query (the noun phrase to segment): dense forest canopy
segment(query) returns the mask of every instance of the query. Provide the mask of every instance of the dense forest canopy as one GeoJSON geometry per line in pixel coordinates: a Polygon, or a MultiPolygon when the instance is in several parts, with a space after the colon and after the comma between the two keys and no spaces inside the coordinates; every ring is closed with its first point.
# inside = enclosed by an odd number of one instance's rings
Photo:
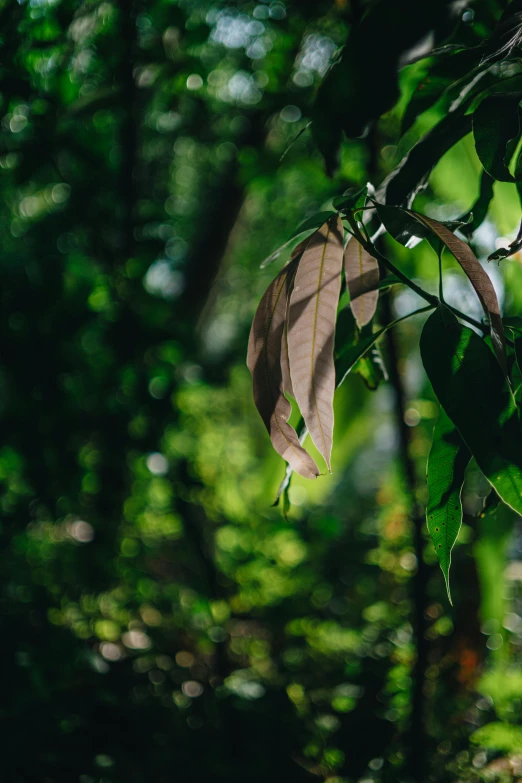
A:
{"type": "MultiPolygon", "coordinates": [[[[522,543],[518,404],[522,377],[522,285],[519,188],[522,10],[521,0],[313,0],[260,2],[205,0],[3,0],[0,4],[0,182],[1,264],[0,441],[3,701],[3,778],[14,783],[128,783],[213,780],[354,783],[505,781],[522,778],[522,543]],[[288,428],[304,435],[294,396],[313,435],[300,443],[320,476],[313,481],[287,469],[256,411],[246,359],[250,325],[273,278],[291,295],[287,342],[291,370],[304,329],[291,310],[302,276],[328,241],[339,264],[337,330],[325,345],[335,355],[332,473],[329,442],[317,443],[306,390],[276,397],[288,428]],[[437,539],[439,519],[452,520],[451,534],[437,539]],[[446,587],[451,553],[451,606],[446,587]]],[[[280,351],[286,309],[277,323],[280,351]]]]}

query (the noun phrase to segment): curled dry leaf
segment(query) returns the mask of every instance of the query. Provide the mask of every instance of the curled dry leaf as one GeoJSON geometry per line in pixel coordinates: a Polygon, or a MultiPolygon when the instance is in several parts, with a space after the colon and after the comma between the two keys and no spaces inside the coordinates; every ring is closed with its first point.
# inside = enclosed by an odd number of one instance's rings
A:
{"type": "Polygon", "coordinates": [[[507,378],[507,363],[505,338],[499,304],[494,287],[488,275],[479,262],[470,247],[451,232],[445,225],[434,219],[409,211],[419,222],[429,228],[442,242],[459,263],[470,281],[490,322],[491,338],[494,350],[500,365],[507,378]]]}
{"type": "Polygon", "coordinates": [[[351,238],[344,251],[344,266],[347,284],[350,296],[350,307],[360,329],[370,322],[376,310],[379,293],[378,289],[379,277],[379,269],[377,260],[367,252],[356,238],[351,238]]]}
{"type": "Polygon", "coordinates": [[[253,389],[255,404],[271,437],[272,444],[277,452],[287,461],[296,472],[307,478],[316,478],[320,473],[314,461],[300,444],[296,432],[288,423],[291,410],[291,405],[284,395],[281,365],[281,352],[287,309],[289,291],[295,270],[295,262],[285,267],[270,285],[263,296],[255,315],[250,334],[247,359],[247,365],[253,377],[253,389]]]}
{"type": "Polygon", "coordinates": [[[295,397],[314,443],[324,458],[329,469],[333,434],[333,399],[335,387],[335,369],[333,355],[337,309],[340,292],[343,250],[343,230],[341,220],[338,216],[329,220],[310,240],[299,263],[290,300],[288,323],[288,346],[291,377],[295,397]]]}

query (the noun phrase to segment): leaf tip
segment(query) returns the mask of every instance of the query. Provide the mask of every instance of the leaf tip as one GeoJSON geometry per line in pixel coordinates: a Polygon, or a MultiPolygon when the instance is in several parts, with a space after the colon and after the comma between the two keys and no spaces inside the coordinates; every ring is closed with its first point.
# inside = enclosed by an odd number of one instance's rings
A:
{"type": "Polygon", "coordinates": [[[444,577],[447,593],[448,598],[450,606],[454,606],[451,595],[450,585],[449,578],[449,566],[445,569],[441,568],[444,577]]]}

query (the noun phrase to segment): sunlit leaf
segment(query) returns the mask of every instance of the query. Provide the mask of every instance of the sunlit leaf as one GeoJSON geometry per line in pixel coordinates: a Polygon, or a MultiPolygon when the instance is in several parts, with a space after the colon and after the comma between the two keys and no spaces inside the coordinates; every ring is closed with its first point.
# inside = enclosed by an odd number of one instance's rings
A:
{"type": "Polygon", "coordinates": [[[361,376],[367,388],[371,391],[375,391],[379,386],[382,381],[388,380],[388,376],[379,347],[375,343],[355,364],[353,371],[361,376]]]}
{"type": "MultiPolygon", "coordinates": [[[[358,360],[366,354],[386,332],[390,328],[418,313],[425,312],[429,307],[399,318],[392,322],[375,333],[370,332],[362,337],[358,337],[354,318],[349,308],[339,312],[335,338],[335,351],[336,389],[340,386],[352,370],[356,367],[358,360]]],[[[278,489],[274,505],[277,505],[283,491],[289,486],[293,472],[292,466],[288,465],[283,479],[278,489]]],[[[308,431],[301,416],[301,418],[295,429],[299,434],[299,440],[302,445],[308,434],[308,431]]],[[[384,280],[390,280],[390,276],[384,280]]]]}
{"type": "Polygon", "coordinates": [[[285,322],[282,338],[281,351],[281,367],[283,391],[294,398],[294,394],[291,379],[288,352],[288,335],[287,326],[285,322]]]}
{"type": "Polygon", "coordinates": [[[350,307],[357,323],[360,328],[370,322],[375,312],[378,300],[379,266],[377,260],[364,249],[355,237],[349,240],[344,251],[344,266],[346,281],[350,296],[350,307]]]}
{"type": "Polygon", "coordinates": [[[428,529],[443,573],[450,602],[451,598],[449,580],[449,572],[451,561],[451,551],[457,538],[462,522],[462,509],[461,494],[466,468],[472,456],[454,424],[448,417],[442,407],[434,430],[433,439],[427,467],[427,481],[429,496],[426,513],[428,529]]]}
{"type": "Polygon", "coordinates": [[[275,450],[301,475],[307,478],[313,478],[320,474],[314,461],[300,445],[296,432],[288,423],[291,410],[291,405],[284,395],[281,365],[281,348],[287,309],[287,301],[290,284],[295,271],[295,262],[282,270],[270,285],[262,298],[254,318],[249,340],[247,364],[252,375],[255,404],[269,433],[275,450]]]}
{"type": "Polygon", "coordinates": [[[515,403],[507,382],[492,352],[481,338],[470,329],[462,325],[447,307],[441,305],[428,319],[422,331],[420,346],[423,363],[435,393],[446,413],[458,429],[463,439],[486,477],[503,501],[519,513],[522,513],[522,462],[521,435],[515,403]]]}
{"type": "Polygon", "coordinates": [[[299,263],[290,300],[288,323],[288,347],[291,377],[296,400],[314,443],[324,458],[329,469],[333,434],[333,398],[335,387],[335,372],[333,355],[337,309],[340,292],[343,250],[343,230],[341,220],[337,217],[329,220],[312,238],[299,263]]]}

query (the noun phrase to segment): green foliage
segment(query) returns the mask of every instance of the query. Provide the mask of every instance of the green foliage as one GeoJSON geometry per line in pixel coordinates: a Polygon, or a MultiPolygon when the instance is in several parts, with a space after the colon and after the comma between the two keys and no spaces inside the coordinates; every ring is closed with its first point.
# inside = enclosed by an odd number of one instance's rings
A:
{"type": "Polygon", "coordinates": [[[491,95],[484,99],[473,114],[473,131],[476,150],[486,173],[496,180],[508,182],[515,180],[510,172],[508,167],[514,149],[513,142],[516,146],[520,133],[519,106],[522,94],[513,95],[491,95]]]}
{"type": "Polygon", "coordinates": [[[445,580],[450,602],[449,572],[451,561],[451,551],[457,538],[462,522],[462,507],[461,494],[466,469],[471,456],[455,425],[442,408],[433,435],[433,441],[428,461],[427,472],[427,480],[429,496],[426,513],[428,528],[445,580]]]}
{"type": "MultiPolygon", "coordinates": [[[[436,308],[422,330],[421,359],[444,412],[436,429],[428,471],[428,525],[449,591],[450,555],[463,519],[460,493],[471,454],[504,503],[522,514],[522,470],[519,416],[509,379],[507,350],[498,298],[490,279],[472,251],[454,232],[462,229],[470,238],[486,219],[493,192],[492,181],[511,182],[515,179],[507,167],[520,141],[517,47],[517,5],[510,5],[488,38],[473,45],[451,45],[435,51],[418,79],[402,117],[403,133],[409,129],[417,117],[440,100],[447,114],[416,143],[376,192],[372,184],[334,199],[332,205],[341,212],[349,228],[344,240],[346,288],[372,298],[367,318],[362,309],[357,318],[365,325],[361,334],[340,310],[340,332],[336,337],[334,325],[321,315],[322,350],[318,353],[307,335],[307,315],[294,315],[292,323],[293,345],[289,345],[289,372],[293,383],[306,384],[305,395],[301,386],[298,396],[305,426],[314,428],[316,404],[328,405],[316,392],[323,387],[334,356],[337,388],[354,366],[371,390],[386,378],[374,353],[376,341],[402,317],[376,331],[372,328],[378,287],[368,282],[376,261],[428,302],[428,309],[436,308]],[[473,209],[457,220],[442,222],[407,208],[426,185],[433,166],[472,128],[478,157],[483,168],[479,194],[473,209]],[[427,238],[439,256],[441,302],[406,275],[374,243],[383,231],[408,248],[427,238]],[[489,320],[489,328],[443,303],[442,248],[448,249],[468,277],[489,320]],[[489,336],[498,364],[485,341],[458,319],[471,323],[489,336]],[[305,381],[299,364],[303,355],[312,358],[305,381]],[[501,60],[512,65],[506,78],[501,70],[490,67],[501,60]],[[375,232],[373,242],[368,230],[375,232]]],[[[347,44],[318,91],[312,123],[316,139],[325,156],[328,170],[333,171],[342,132],[355,136],[393,104],[398,94],[391,67],[411,34],[415,35],[415,24],[402,31],[405,37],[382,35],[384,49],[379,74],[383,80],[382,64],[390,66],[376,102],[373,98],[373,65],[359,73],[357,52],[369,39],[380,40],[384,19],[377,5],[349,33],[347,44]],[[337,99],[345,90],[347,100],[340,109],[337,99]],[[372,105],[364,102],[371,93],[372,105]],[[331,124],[326,132],[326,116],[331,124]]],[[[300,244],[301,265],[314,264],[314,240],[300,244]]],[[[520,234],[507,250],[497,250],[489,257],[499,259],[519,251],[520,234]]],[[[322,297],[321,273],[316,288],[308,294],[312,300],[322,297]]],[[[415,22],[422,27],[426,20],[420,14],[415,22]]]]}
{"type": "Polygon", "coordinates": [[[453,422],[486,477],[503,501],[522,514],[522,458],[520,450],[520,429],[517,409],[510,387],[489,347],[470,328],[463,326],[448,308],[441,306],[433,313],[425,324],[421,338],[421,353],[424,366],[437,396],[446,413],[453,422]]]}
{"type": "Polygon", "coordinates": [[[471,740],[472,742],[482,747],[498,751],[503,751],[507,753],[518,754],[522,752],[522,728],[518,726],[514,726],[500,722],[492,722],[480,728],[471,734],[471,740]]]}

